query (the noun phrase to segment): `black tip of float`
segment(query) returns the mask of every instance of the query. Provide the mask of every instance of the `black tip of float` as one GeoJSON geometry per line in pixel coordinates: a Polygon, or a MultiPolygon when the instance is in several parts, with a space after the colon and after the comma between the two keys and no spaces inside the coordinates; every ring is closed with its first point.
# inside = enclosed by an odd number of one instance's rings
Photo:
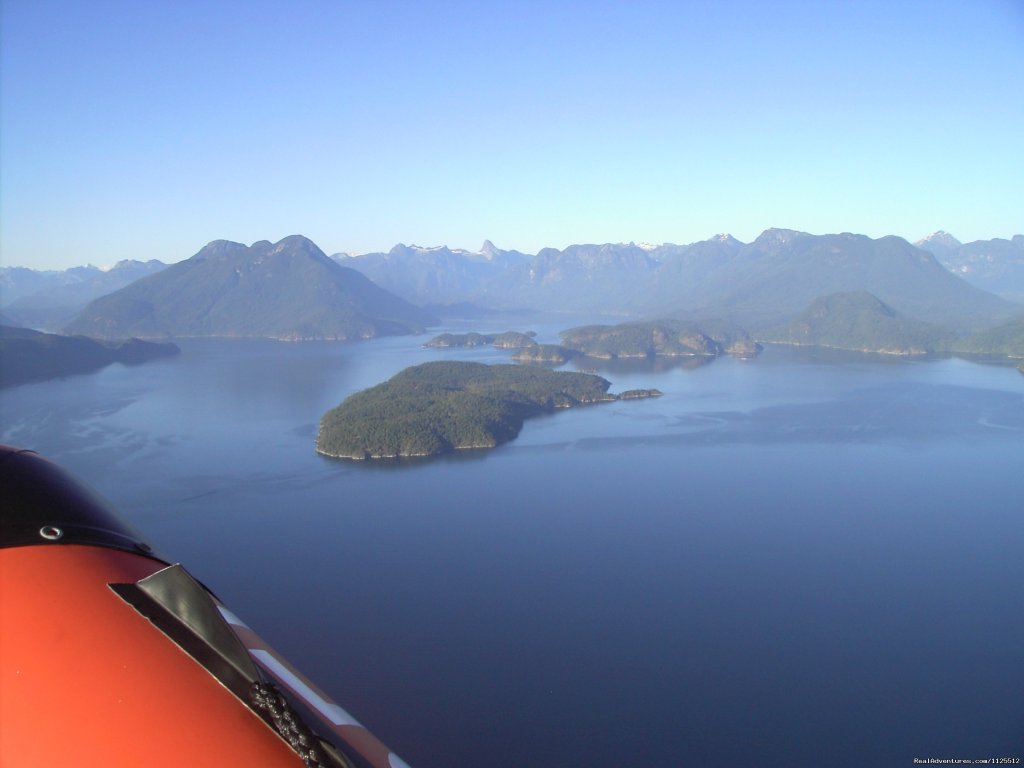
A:
{"type": "Polygon", "coordinates": [[[108,547],[154,557],[151,547],[116,514],[102,497],[55,464],[32,451],[0,444],[0,518],[3,524],[0,528],[0,548],[44,544],[81,544],[108,547]]]}

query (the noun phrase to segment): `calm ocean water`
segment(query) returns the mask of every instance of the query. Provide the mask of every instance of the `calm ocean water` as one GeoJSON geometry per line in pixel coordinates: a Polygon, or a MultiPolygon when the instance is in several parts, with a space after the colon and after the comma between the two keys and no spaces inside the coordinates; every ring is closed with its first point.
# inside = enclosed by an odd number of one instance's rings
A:
{"type": "Polygon", "coordinates": [[[319,416],[349,394],[430,359],[508,360],[501,350],[423,350],[421,337],[358,344],[185,341],[179,358],[0,392],[0,440],[42,451],[96,487],[167,556],[182,562],[252,626],[416,768],[497,766],[698,765],[912,765],[913,758],[1024,757],[1024,377],[1014,370],[953,359],[905,361],[772,348],[753,361],[724,358],[703,366],[631,364],[599,368],[617,390],[657,386],[665,397],[571,410],[528,422],[519,439],[495,450],[406,463],[358,464],[326,460],[312,450],[319,416]]]}

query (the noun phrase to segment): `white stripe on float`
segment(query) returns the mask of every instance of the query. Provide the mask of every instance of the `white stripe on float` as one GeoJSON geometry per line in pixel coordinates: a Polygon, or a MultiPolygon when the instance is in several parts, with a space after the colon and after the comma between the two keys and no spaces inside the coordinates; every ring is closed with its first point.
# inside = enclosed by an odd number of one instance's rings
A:
{"type": "Polygon", "coordinates": [[[246,629],[250,629],[246,624],[228,609],[222,605],[217,605],[217,607],[222,616],[229,624],[246,628],[246,629]]]}
{"type": "Polygon", "coordinates": [[[399,757],[393,753],[389,753],[388,760],[390,768],[412,768],[406,762],[399,757]]]}
{"type": "Polygon", "coordinates": [[[275,657],[266,650],[254,649],[249,652],[263,665],[331,723],[338,726],[347,725],[362,727],[362,725],[338,705],[323,698],[289,670],[275,657]]]}

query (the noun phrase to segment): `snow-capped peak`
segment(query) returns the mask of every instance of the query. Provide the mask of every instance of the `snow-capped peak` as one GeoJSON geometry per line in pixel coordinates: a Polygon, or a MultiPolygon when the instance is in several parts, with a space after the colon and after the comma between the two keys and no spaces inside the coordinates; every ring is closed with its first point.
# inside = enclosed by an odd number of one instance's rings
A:
{"type": "Polygon", "coordinates": [[[949,247],[959,247],[962,243],[952,235],[942,230],[939,230],[918,241],[918,244],[924,243],[939,244],[949,247]]]}

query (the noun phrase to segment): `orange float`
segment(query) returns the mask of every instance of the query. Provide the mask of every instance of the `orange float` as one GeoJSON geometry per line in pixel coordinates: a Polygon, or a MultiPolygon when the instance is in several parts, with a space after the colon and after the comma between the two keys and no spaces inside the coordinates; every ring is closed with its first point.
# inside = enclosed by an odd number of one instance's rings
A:
{"type": "Polygon", "coordinates": [[[31,452],[0,446],[0,719],[0,765],[20,768],[152,766],[265,766],[269,768],[407,768],[406,764],[274,651],[181,567],[162,559],[120,521],[98,497],[52,463],[31,452]]]}

